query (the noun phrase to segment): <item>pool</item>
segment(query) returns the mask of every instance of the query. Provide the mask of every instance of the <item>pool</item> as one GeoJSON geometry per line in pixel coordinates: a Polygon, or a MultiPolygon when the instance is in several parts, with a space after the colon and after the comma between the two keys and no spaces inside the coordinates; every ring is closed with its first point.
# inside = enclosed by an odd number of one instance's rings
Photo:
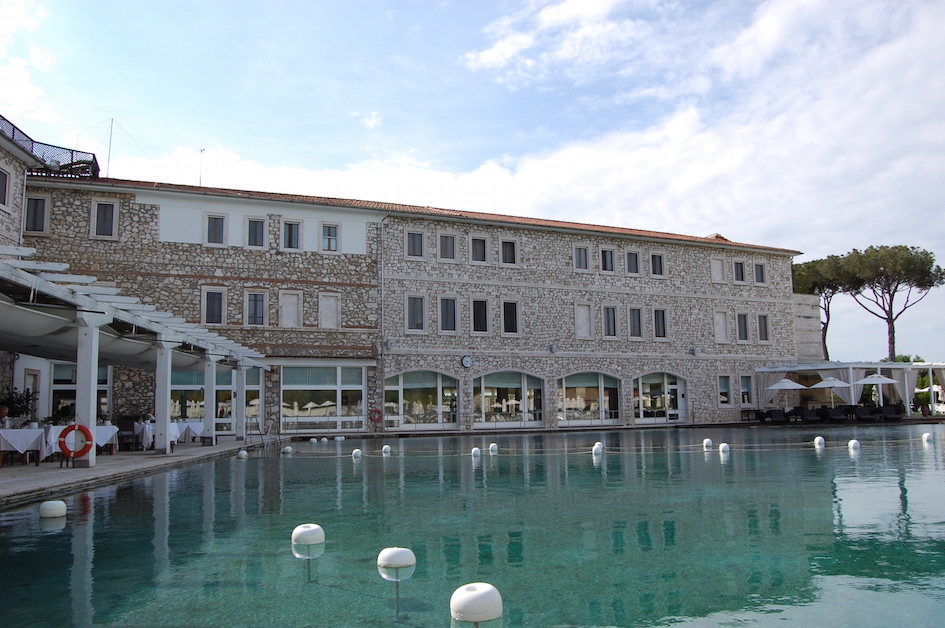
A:
{"type": "Polygon", "coordinates": [[[64,498],[70,509],[65,522],[39,519],[37,504],[0,513],[0,596],[5,624],[82,626],[449,626],[449,599],[455,589],[470,582],[489,582],[502,593],[503,617],[481,626],[692,626],[792,624],[842,626],[939,625],[945,610],[945,431],[938,424],[826,428],[667,428],[615,432],[349,440],[322,444],[294,443],[295,453],[222,459],[64,498]],[[416,572],[398,586],[379,577],[375,560],[382,549],[395,546],[411,548],[417,557],[416,572]],[[289,536],[299,523],[319,523],[326,535],[323,555],[308,562],[294,557],[289,536]],[[603,455],[590,453],[596,440],[605,443],[603,455]],[[811,444],[817,434],[827,439],[823,450],[811,444]],[[731,446],[727,456],[717,450],[721,441],[731,446]],[[847,448],[853,437],[861,442],[858,451],[847,448]],[[359,460],[350,455],[355,447],[365,452],[359,460]]]}

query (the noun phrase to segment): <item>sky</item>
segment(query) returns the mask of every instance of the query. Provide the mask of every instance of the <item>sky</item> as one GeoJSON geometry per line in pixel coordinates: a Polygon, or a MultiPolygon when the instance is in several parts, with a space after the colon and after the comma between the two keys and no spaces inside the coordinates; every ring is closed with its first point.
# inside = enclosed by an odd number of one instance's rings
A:
{"type": "MultiPolygon", "coordinates": [[[[94,152],[109,177],[392,202],[593,223],[702,236],[719,233],[731,240],[800,251],[797,263],[875,245],[910,245],[930,250],[945,265],[945,44],[945,0],[163,0],[147,3],[120,0],[0,0],[0,112],[37,141],[94,152]]],[[[834,300],[828,345],[834,360],[878,360],[886,355],[886,324],[843,295],[834,300]]],[[[940,288],[902,315],[897,324],[897,352],[945,362],[945,288],[940,288]]]]}

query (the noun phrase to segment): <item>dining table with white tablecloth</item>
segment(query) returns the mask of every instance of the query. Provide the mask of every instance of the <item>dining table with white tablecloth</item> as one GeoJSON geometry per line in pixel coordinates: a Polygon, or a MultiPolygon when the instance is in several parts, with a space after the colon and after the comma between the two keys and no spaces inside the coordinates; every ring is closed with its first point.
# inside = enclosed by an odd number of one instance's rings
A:
{"type": "Polygon", "coordinates": [[[44,430],[40,428],[12,428],[10,429],[0,429],[0,467],[3,463],[2,451],[10,452],[15,451],[22,455],[30,451],[37,451],[36,464],[49,454],[44,436],[44,430]]]}
{"type": "MultiPolygon", "coordinates": [[[[135,435],[140,437],[140,440],[144,449],[150,449],[154,446],[155,428],[155,423],[149,421],[135,423],[134,429],[135,435]]],[[[176,444],[180,439],[182,430],[181,425],[171,420],[168,430],[171,442],[176,444]]]]}
{"type": "MultiPolygon", "coordinates": [[[[96,425],[92,436],[96,446],[100,447],[111,446],[112,453],[117,444],[118,427],[113,425],[96,425]]],[[[47,456],[59,450],[58,440],[62,432],[68,426],[51,426],[46,436],[47,453],[43,457],[47,456]]],[[[73,451],[75,451],[75,432],[73,432],[66,437],[66,445],[73,451]]]]}

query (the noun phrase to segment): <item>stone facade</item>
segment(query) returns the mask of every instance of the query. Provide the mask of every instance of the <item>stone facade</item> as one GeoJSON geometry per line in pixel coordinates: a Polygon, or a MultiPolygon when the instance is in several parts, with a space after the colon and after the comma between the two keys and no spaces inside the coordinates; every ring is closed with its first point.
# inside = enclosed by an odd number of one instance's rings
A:
{"type": "Polygon", "coordinates": [[[0,245],[19,245],[23,218],[22,214],[23,210],[22,204],[26,182],[24,162],[13,154],[0,146],[0,170],[3,174],[6,183],[5,190],[1,190],[6,198],[0,198],[0,245]]]}

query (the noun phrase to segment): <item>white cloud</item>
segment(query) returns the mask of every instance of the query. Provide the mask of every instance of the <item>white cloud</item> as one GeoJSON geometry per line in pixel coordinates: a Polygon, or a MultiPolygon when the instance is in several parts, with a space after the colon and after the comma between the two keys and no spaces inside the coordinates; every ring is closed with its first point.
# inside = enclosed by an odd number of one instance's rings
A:
{"type": "Polygon", "coordinates": [[[466,66],[472,70],[501,68],[506,66],[521,52],[530,48],[534,45],[534,38],[528,34],[517,33],[508,36],[498,41],[489,49],[482,51],[472,51],[465,54],[463,60],[466,66]]]}
{"type": "Polygon", "coordinates": [[[15,46],[18,37],[37,28],[46,14],[43,7],[27,0],[0,0],[0,74],[3,78],[3,88],[0,92],[0,108],[7,117],[20,121],[54,122],[58,117],[53,106],[48,101],[43,90],[34,82],[30,69],[49,70],[53,63],[52,55],[47,51],[36,46],[29,46],[24,56],[15,46]]]}

